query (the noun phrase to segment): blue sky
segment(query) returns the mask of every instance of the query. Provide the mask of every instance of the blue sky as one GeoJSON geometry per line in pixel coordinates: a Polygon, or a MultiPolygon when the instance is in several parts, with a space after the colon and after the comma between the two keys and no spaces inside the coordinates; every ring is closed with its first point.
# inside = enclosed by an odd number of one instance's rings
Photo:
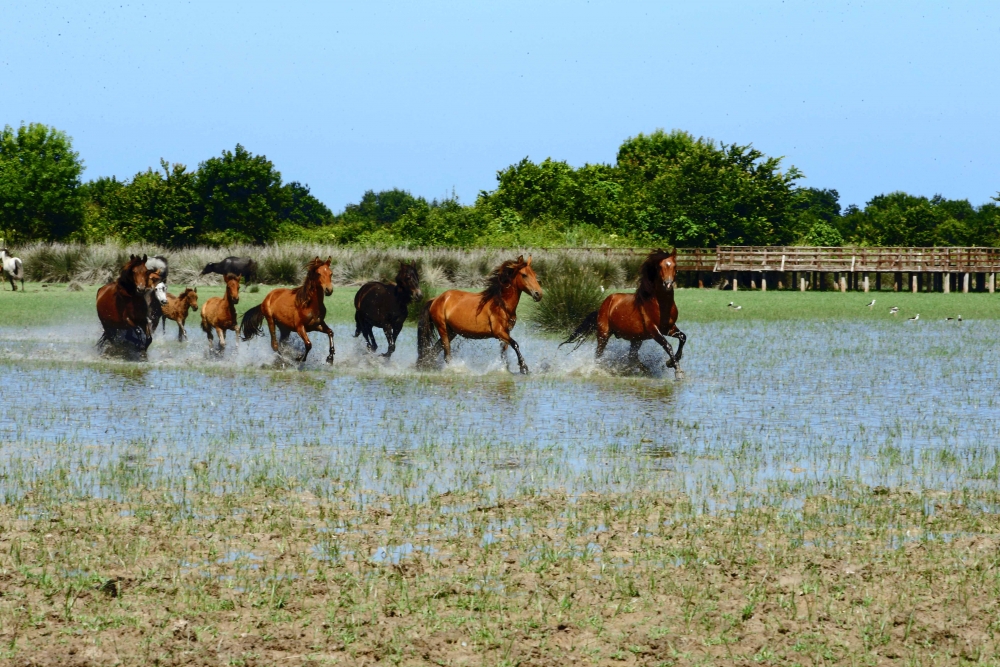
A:
{"type": "Polygon", "coordinates": [[[525,157],[565,159],[572,164],[613,161],[621,141],[640,132],[677,128],[726,142],[751,143],[769,155],[780,155],[806,173],[805,185],[838,189],[846,206],[892,190],[985,202],[1000,189],[1000,3],[884,2],[480,2],[386,3],[280,2],[78,2],[68,3],[25,2],[5,7],[0,20],[0,124],[43,122],[68,132],[86,164],[85,179],[110,174],[124,179],[164,159],[192,166],[239,143],[272,159],[287,180],[303,181],[336,212],[367,190],[400,187],[432,199],[455,193],[466,203],[494,185],[496,171],[525,157]]]}

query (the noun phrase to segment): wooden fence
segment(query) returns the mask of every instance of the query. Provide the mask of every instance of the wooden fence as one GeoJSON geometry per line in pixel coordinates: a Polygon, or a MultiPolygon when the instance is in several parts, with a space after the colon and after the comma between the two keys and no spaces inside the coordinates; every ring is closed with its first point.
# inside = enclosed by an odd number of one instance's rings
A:
{"type": "Polygon", "coordinates": [[[1000,248],[966,247],[943,247],[939,248],[917,247],[793,247],[781,246],[762,247],[742,246],[719,246],[713,271],[770,271],[859,272],[882,273],[898,272],[915,273],[1000,273],[1000,248]]]}

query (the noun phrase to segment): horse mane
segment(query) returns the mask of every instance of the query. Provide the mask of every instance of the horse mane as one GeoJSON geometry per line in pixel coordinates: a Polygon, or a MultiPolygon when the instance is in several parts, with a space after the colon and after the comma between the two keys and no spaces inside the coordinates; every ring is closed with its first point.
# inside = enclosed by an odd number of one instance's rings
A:
{"type": "Polygon", "coordinates": [[[302,306],[307,304],[317,275],[318,268],[326,263],[318,257],[310,261],[306,268],[307,272],[302,285],[295,289],[295,299],[296,305],[302,306]]]}
{"type": "Polygon", "coordinates": [[[640,305],[644,303],[655,296],[656,285],[659,279],[657,268],[660,262],[672,255],[672,253],[662,249],[656,249],[651,251],[647,258],[640,267],[639,272],[638,285],[635,294],[635,302],[640,305]]]}
{"type": "Polygon", "coordinates": [[[514,275],[528,264],[521,256],[514,260],[506,260],[498,266],[487,276],[485,289],[480,292],[481,297],[477,313],[481,311],[490,302],[503,306],[501,301],[503,290],[509,286],[514,275]]]}
{"type": "Polygon", "coordinates": [[[133,269],[140,264],[144,264],[145,260],[134,255],[122,269],[117,280],[118,285],[129,294],[136,294],[136,287],[134,281],[130,278],[130,274],[133,269]]]}

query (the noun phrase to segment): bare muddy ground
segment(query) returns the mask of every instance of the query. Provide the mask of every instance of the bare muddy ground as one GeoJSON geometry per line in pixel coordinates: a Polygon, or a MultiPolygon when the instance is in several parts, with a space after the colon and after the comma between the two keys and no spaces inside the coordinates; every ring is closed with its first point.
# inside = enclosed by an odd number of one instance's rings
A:
{"type": "Polygon", "coordinates": [[[385,496],[363,506],[270,487],[254,495],[190,494],[183,501],[140,492],[124,503],[109,500],[7,505],[0,509],[0,624],[5,659],[19,665],[519,664],[523,665],[820,664],[995,664],[1000,520],[969,507],[971,499],[947,494],[914,494],[885,489],[854,489],[846,498],[808,497],[798,514],[765,507],[709,515],[697,512],[683,495],[641,494],[537,495],[490,504],[475,493],[439,496],[415,505],[385,496]]]}

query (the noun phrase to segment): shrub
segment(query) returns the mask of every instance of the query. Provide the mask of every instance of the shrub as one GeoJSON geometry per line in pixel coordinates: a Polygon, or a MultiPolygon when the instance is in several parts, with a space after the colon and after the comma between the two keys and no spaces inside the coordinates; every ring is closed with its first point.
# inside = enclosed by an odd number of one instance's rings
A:
{"type": "Polygon", "coordinates": [[[562,333],[571,331],[590,313],[599,307],[603,299],[600,277],[592,271],[568,259],[564,258],[546,272],[542,285],[544,297],[536,310],[535,320],[544,330],[555,333],[562,333]]]}

